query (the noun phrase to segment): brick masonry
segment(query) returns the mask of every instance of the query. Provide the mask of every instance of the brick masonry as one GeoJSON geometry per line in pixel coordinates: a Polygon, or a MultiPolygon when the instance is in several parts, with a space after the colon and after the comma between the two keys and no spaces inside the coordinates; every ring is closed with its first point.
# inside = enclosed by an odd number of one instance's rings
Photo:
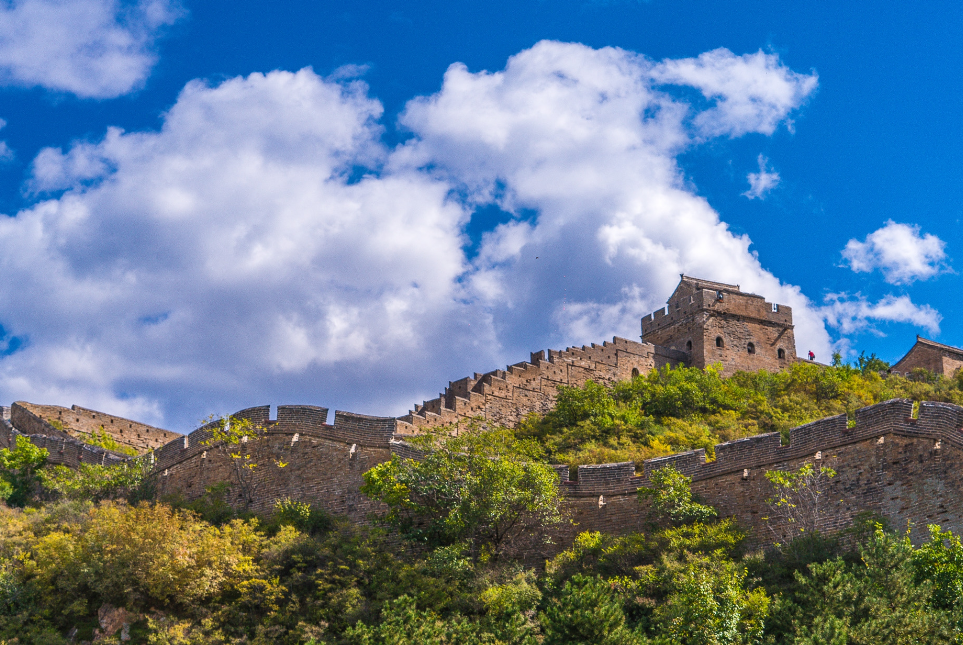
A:
{"type": "Polygon", "coordinates": [[[768,302],[761,296],[742,292],[738,285],[731,285],[682,276],[679,284],[664,307],[642,318],[642,341],[686,353],[688,366],[703,368],[714,363],[722,363],[724,376],[740,370],[749,371],[761,370],[780,371],[796,360],[796,354],[791,307],[768,302]]]}
{"type": "MultiPolygon", "coordinates": [[[[779,434],[765,434],[715,446],[716,459],[707,462],[704,449],[646,461],[640,474],[632,462],[577,467],[577,479],[569,480],[569,466],[557,465],[565,508],[577,525],[570,530],[597,530],[614,533],[645,529],[648,509],[637,501],[637,488],[648,484],[647,474],[670,464],[693,479],[694,492],[726,517],[734,517],[749,530],[753,541],[761,544],[771,539],[765,519],[772,490],[764,475],[768,469],[795,469],[807,463],[830,465],[839,473],[830,483],[821,529],[831,531],[846,527],[859,512],[870,511],[886,517],[896,528],[912,525],[914,540],[923,537],[927,523],[936,523],[957,533],[963,529],[963,408],[949,404],[923,402],[915,418],[912,400],[896,399],[856,411],[853,428],[844,416],[830,417],[791,430],[789,445],[781,445],[779,434]]],[[[287,497],[314,503],[325,509],[364,523],[382,509],[359,493],[364,471],[392,456],[417,457],[401,435],[394,432],[396,419],[336,412],[333,426],[323,422],[327,410],[311,406],[278,406],[277,420],[270,419],[268,405],[241,411],[234,416],[247,417],[266,428],[262,440],[268,457],[257,471],[257,495],[252,510],[269,512],[276,500],[287,497]]],[[[210,434],[205,426],[156,450],[154,472],[160,494],[196,498],[210,485],[233,481],[230,462],[202,443],[210,434]]],[[[76,466],[79,461],[117,463],[125,459],[68,437],[35,435],[30,440],[51,450],[51,462],[76,466]]],[[[0,445],[9,445],[14,433],[8,409],[4,409],[0,445]]],[[[239,504],[236,487],[231,488],[227,500],[239,504]]]]}
{"type": "Polygon", "coordinates": [[[88,439],[94,431],[105,433],[122,445],[132,448],[139,453],[158,448],[180,436],[179,434],[128,419],[74,405],[70,408],[51,405],[41,405],[20,401],[11,406],[13,417],[18,428],[23,428],[31,434],[64,434],[83,441],[88,439]]]}
{"type": "Polygon", "coordinates": [[[562,351],[553,350],[533,352],[529,361],[514,364],[506,368],[453,381],[437,398],[418,404],[406,415],[399,418],[399,433],[413,433],[422,428],[439,427],[475,418],[506,426],[514,426],[531,412],[545,413],[553,408],[559,386],[583,386],[589,379],[601,384],[610,384],[670,364],[676,366],[685,364],[688,354],[677,350],[615,337],[612,342],[579,347],[570,347],[562,351]]]}
{"type": "Polygon", "coordinates": [[[890,368],[891,373],[909,376],[914,369],[924,369],[935,374],[947,376],[954,376],[963,366],[963,349],[946,345],[917,336],[916,342],[906,355],[890,368]]]}

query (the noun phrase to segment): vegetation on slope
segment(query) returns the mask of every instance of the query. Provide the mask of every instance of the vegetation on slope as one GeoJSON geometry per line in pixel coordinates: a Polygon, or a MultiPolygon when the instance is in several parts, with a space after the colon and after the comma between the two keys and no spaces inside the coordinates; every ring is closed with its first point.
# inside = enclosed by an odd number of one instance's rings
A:
{"type": "MultiPolygon", "coordinates": [[[[724,380],[712,371],[667,370],[606,389],[590,385],[564,392],[558,409],[541,419],[530,419],[521,432],[469,429],[452,438],[437,433],[419,440],[428,457],[420,462],[397,457],[366,472],[364,492],[390,508],[380,524],[360,528],[299,501],[279,500],[268,518],[234,511],[224,503],[225,484],[195,502],[155,499],[145,469],[88,467],[74,472],[45,466],[46,454],[22,439],[0,458],[0,582],[0,645],[120,642],[124,622],[131,643],[189,645],[209,643],[351,645],[425,644],[448,645],[670,645],[952,643],[963,642],[963,542],[935,525],[928,541],[918,547],[872,518],[863,518],[841,536],[821,536],[800,514],[795,538],[765,551],[748,551],[745,530],[692,496],[688,478],[669,468],[654,473],[639,499],[652,511],[646,531],[620,536],[574,531],[562,513],[553,471],[541,461],[548,451],[590,454],[590,450],[661,451],[659,445],[689,447],[690,436],[709,436],[713,441],[788,427],[897,396],[960,401],[960,383],[928,377],[883,379],[851,367],[822,368],[804,364],[783,375],[743,374],[724,380]],[[568,530],[573,537],[546,562],[529,558],[568,530]]],[[[803,468],[793,473],[769,472],[774,506],[803,507],[793,495],[834,473],[803,468]]]]}
{"type": "Polygon", "coordinates": [[[532,439],[545,448],[548,461],[574,465],[633,461],[639,464],[646,459],[702,447],[712,459],[715,444],[766,432],[782,432],[786,442],[790,428],[832,415],[853,414],[856,409],[898,397],[963,404],[963,373],[951,379],[920,371],[909,378],[876,372],[887,365],[874,357],[862,357],[858,366],[837,364],[827,367],[799,361],[783,372],[741,372],[723,379],[718,368],[666,368],[606,387],[588,381],[584,387],[561,387],[555,409],[544,416],[530,415],[516,431],[520,437],[532,439]]]}

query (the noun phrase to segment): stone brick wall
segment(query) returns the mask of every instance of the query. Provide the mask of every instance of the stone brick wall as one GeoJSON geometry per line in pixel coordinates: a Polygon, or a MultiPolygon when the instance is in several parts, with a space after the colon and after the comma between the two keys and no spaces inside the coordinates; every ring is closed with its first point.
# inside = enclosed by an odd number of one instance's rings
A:
{"type": "Polygon", "coordinates": [[[50,405],[41,405],[20,401],[13,404],[16,426],[31,434],[41,434],[62,433],[56,426],[61,427],[68,436],[85,441],[93,432],[104,432],[120,444],[132,448],[141,454],[164,445],[181,435],[135,421],[74,405],[70,408],[50,405]]]}
{"type": "MultiPolygon", "coordinates": [[[[397,420],[336,411],[334,425],[326,424],[327,409],[314,406],[293,406],[277,406],[277,420],[269,419],[270,405],[240,411],[231,416],[248,419],[265,429],[262,435],[241,447],[242,451],[253,449],[257,440],[261,460],[254,472],[253,486],[256,496],[249,510],[261,513],[270,512],[276,500],[287,498],[315,503],[329,512],[348,516],[360,522],[366,521],[370,513],[380,510],[376,504],[361,494],[362,474],[375,465],[391,458],[391,443],[397,420]]],[[[191,500],[202,496],[207,488],[222,482],[237,483],[231,460],[205,443],[210,437],[210,425],[206,425],[158,450],[154,472],[160,496],[176,496],[191,500]]],[[[245,505],[237,486],[232,484],[226,500],[239,508],[245,505]]]]}
{"type": "Polygon", "coordinates": [[[437,398],[424,402],[399,419],[399,433],[417,432],[421,428],[439,427],[476,417],[501,425],[514,426],[531,412],[545,413],[553,408],[558,386],[583,386],[588,379],[603,384],[611,384],[668,364],[680,365],[688,358],[686,353],[616,337],[612,341],[578,348],[570,347],[563,351],[547,350],[532,353],[529,361],[509,366],[505,369],[467,377],[451,382],[437,398]]]}
{"type": "Polygon", "coordinates": [[[763,369],[773,371],[785,370],[796,358],[791,307],[767,302],[762,296],[740,292],[739,286],[705,281],[684,276],[665,307],[642,318],[643,342],[687,353],[689,366],[703,368],[714,363],[722,363],[725,376],[740,370],[753,371],[763,369]]]}
{"type": "MultiPolygon", "coordinates": [[[[949,404],[922,402],[914,419],[912,400],[896,399],[856,411],[852,428],[844,416],[830,417],[790,430],[790,445],[781,445],[780,434],[766,434],[717,445],[713,462],[707,460],[703,449],[645,461],[639,474],[633,462],[578,466],[574,481],[566,464],[556,466],[567,512],[576,524],[562,531],[558,543],[535,558],[564,546],[576,531],[595,530],[617,533],[644,529],[648,509],[637,501],[637,488],[648,484],[648,473],[670,464],[693,479],[693,491],[725,517],[734,517],[749,530],[753,543],[771,541],[766,500],[773,494],[764,472],[775,469],[795,469],[807,463],[831,466],[839,473],[832,481],[820,529],[831,532],[847,526],[859,512],[870,511],[883,515],[897,528],[912,524],[914,540],[922,538],[927,523],[935,523],[959,533],[963,527],[963,408],[949,404]]],[[[363,472],[395,455],[416,458],[417,454],[404,442],[405,434],[395,433],[396,419],[336,412],[334,425],[324,423],[328,410],[313,406],[278,406],[277,420],[270,420],[270,406],[260,406],[235,413],[264,427],[262,463],[256,471],[256,496],[251,511],[270,512],[276,500],[288,497],[317,504],[327,510],[364,523],[383,509],[360,493],[363,472]]],[[[230,460],[203,442],[210,437],[210,426],[204,426],[157,449],[153,474],[160,494],[195,499],[208,487],[222,482],[235,483],[230,460]]],[[[51,451],[50,461],[75,467],[80,463],[121,463],[126,457],[85,444],[68,436],[33,434],[30,441],[51,451]]],[[[0,414],[0,444],[8,446],[17,432],[6,419],[16,420],[16,406],[0,414]]],[[[242,505],[237,485],[229,486],[228,502],[242,505]]]]}
{"type": "Polygon", "coordinates": [[[917,336],[917,341],[907,354],[890,369],[891,373],[910,375],[913,370],[920,368],[925,369],[933,373],[952,377],[959,369],[963,368],[963,349],[946,345],[917,336]]]}
{"type": "Polygon", "coordinates": [[[636,501],[637,489],[649,483],[646,474],[670,464],[693,479],[693,491],[725,517],[733,517],[749,529],[753,543],[765,543],[773,538],[765,518],[768,514],[767,500],[774,493],[765,475],[766,470],[796,469],[807,463],[832,467],[838,474],[831,481],[820,529],[829,532],[849,526],[855,515],[868,510],[886,517],[894,527],[902,529],[910,523],[915,541],[925,537],[927,523],[937,523],[958,533],[963,527],[963,408],[948,404],[923,402],[917,418],[912,418],[912,401],[899,399],[858,410],[855,427],[848,428],[846,416],[832,417],[792,429],[790,445],[781,446],[778,434],[761,435],[715,446],[716,460],[707,463],[703,449],[645,462],[642,475],[636,475],[630,464],[609,464],[593,467],[588,481],[562,481],[568,505],[581,530],[621,532],[644,529],[647,509],[636,501]]]}
{"type": "Polygon", "coordinates": [[[0,448],[12,448],[15,444],[15,437],[19,435],[27,436],[33,444],[48,451],[48,463],[52,465],[64,465],[75,469],[82,463],[105,465],[118,465],[130,459],[127,455],[87,444],[56,429],[15,404],[10,407],[3,407],[0,416],[0,448]]]}

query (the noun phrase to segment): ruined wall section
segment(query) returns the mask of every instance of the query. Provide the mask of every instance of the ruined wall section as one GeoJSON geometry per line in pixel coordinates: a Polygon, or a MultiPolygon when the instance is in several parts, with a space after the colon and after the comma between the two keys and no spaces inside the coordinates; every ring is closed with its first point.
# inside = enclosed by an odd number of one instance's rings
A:
{"type": "Polygon", "coordinates": [[[415,406],[407,415],[399,418],[399,434],[416,432],[420,429],[440,427],[478,417],[495,424],[515,426],[531,412],[545,413],[553,409],[559,386],[582,386],[589,380],[608,385],[668,364],[677,365],[684,363],[688,355],[682,352],[616,337],[612,341],[578,348],[570,347],[563,351],[551,350],[532,353],[529,361],[509,366],[504,370],[496,370],[451,382],[439,397],[415,406]]]}
{"type": "Polygon", "coordinates": [[[18,423],[39,430],[43,427],[43,434],[53,430],[65,432],[68,436],[85,441],[95,432],[104,432],[120,444],[134,449],[140,454],[160,447],[180,436],[179,434],[135,421],[74,405],[70,408],[51,405],[42,405],[19,401],[12,406],[17,408],[18,423]],[[37,419],[27,418],[28,414],[37,419]]]}

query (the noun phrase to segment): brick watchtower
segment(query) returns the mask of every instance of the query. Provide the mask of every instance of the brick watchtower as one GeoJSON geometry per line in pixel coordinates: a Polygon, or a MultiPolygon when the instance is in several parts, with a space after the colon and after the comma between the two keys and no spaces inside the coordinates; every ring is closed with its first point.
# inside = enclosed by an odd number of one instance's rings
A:
{"type": "Polygon", "coordinates": [[[687,352],[690,366],[702,368],[717,362],[723,365],[723,374],[730,375],[737,371],[782,370],[796,360],[791,307],[767,302],[763,296],[741,292],[739,286],[708,281],[682,275],[679,284],[669,299],[666,307],[642,318],[642,341],[687,352]]]}

